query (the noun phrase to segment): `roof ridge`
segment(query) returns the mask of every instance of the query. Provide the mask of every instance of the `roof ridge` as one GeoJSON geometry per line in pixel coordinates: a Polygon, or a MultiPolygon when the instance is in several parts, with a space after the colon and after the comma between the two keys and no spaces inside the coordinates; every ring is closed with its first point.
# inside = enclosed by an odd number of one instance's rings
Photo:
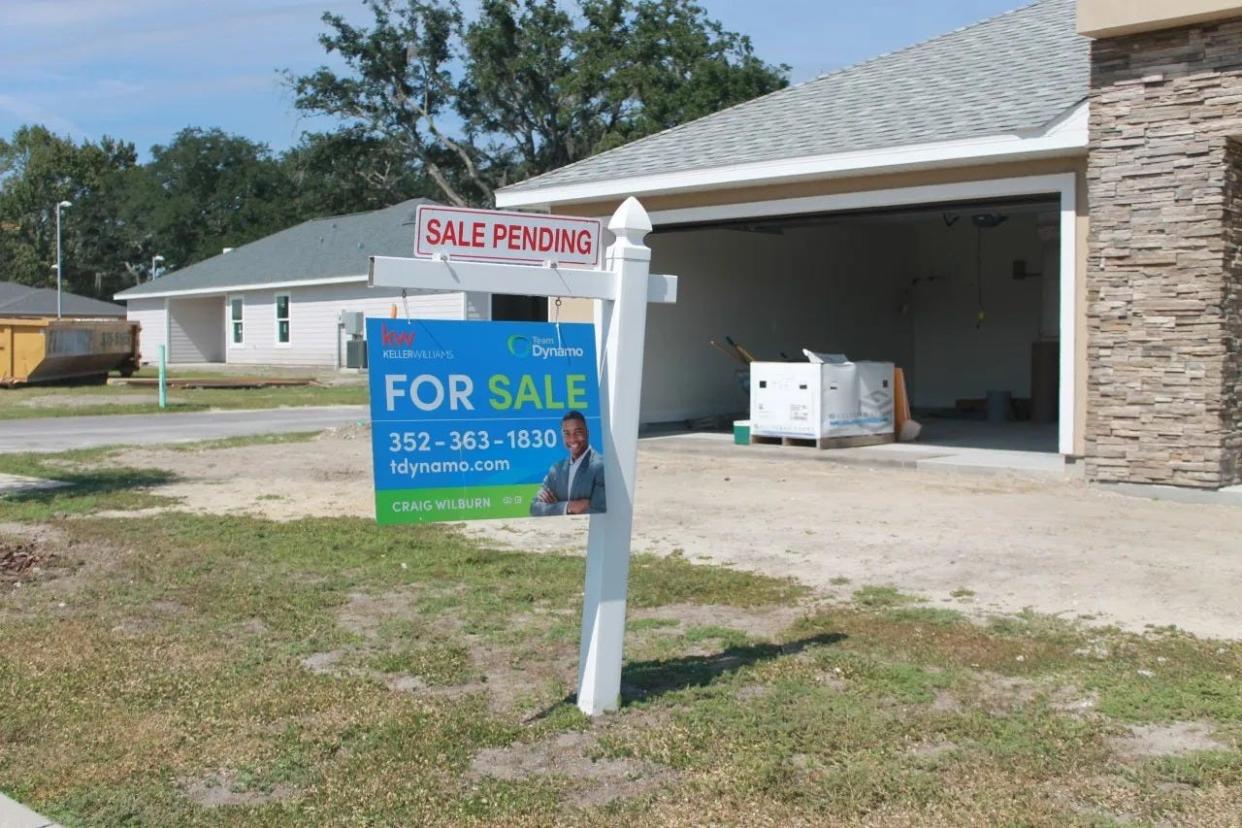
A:
{"type": "Polygon", "coordinates": [[[878,61],[958,35],[964,32],[1045,3],[1062,2],[1066,0],[1031,0],[1022,5],[926,39],[880,54],[859,62],[828,71],[809,79],[777,89],[763,95],[745,100],[692,120],[675,125],[603,152],[586,157],[514,184],[529,184],[553,173],[560,173],[624,148],[690,127],[709,119],[714,119],[732,110],[794,91],[829,78],[862,68],[878,61]]]}

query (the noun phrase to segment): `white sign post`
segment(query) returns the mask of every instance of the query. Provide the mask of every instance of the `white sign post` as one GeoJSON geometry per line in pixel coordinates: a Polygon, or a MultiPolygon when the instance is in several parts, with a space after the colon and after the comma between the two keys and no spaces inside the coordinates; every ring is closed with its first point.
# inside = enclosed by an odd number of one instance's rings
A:
{"type": "MultiPolygon", "coordinates": [[[[578,684],[578,708],[592,716],[619,708],[636,464],[646,313],[648,302],[673,303],[676,299],[676,277],[649,275],[651,251],[642,241],[652,228],[646,212],[636,199],[628,198],[607,224],[617,239],[606,251],[604,268],[599,270],[559,269],[552,254],[542,266],[485,263],[513,256],[497,249],[499,244],[509,245],[525,219],[532,226],[572,227],[577,218],[504,213],[502,221],[479,218],[480,231],[466,226],[455,227],[453,252],[445,254],[443,244],[429,246],[421,219],[416,251],[440,247],[435,259],[371,258],[370,285],[436,292],[459,291],[594,299],[608,511],[590,516],[578,684]],[[459,243],[463,236],[470,241],[465,253],[459,243]],[[483,261],[459,261],[466,257],[483,261]]],[[[442,237],[446,223],[435,230],[442,237]]]]}

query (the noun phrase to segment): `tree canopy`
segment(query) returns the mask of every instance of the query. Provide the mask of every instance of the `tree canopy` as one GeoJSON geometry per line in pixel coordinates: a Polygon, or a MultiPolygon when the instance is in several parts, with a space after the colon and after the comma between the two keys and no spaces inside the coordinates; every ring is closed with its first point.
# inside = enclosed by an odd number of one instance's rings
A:
{"type": "Polygon", "coordinates": [[[477,14],[468,20],[455,0],[363,0],[373,17],[368,26],[356,26],[329,12],[319,42],[346,67],[286,76],[300,111],[336,118],[335,130],[303,134],[298,144],[279,155],[263,144],[213,128],[184,128],[139,164],[134,144],[108,137],[77,142],[38,125],[23,126],[0,143],[0,278],[43,287],[54,284],[56,204],[71,201],[61,226],[66,289],[104,297],[151,277],[152,259],[162,255],[166,269],[180,268],[310,218],[376,209],[422,195],[455,204],[491,206],[496,189],[785,86],[787,67],[768,65],[754,55],[749,38],[727,31],[692,0],[480,0],[477,14]]]}
{"type": "Polygon", "coordinates": [[[445,200],[458,205],[494,203],[495,189],[785,86],[787,67],[768,65],[755,56],[748,37],[724,30],[701,6],[686,0],[578,0],[571,11],[555,0],[483,0],[476,20],[466,20],[455,0],[365,0],[374,17],[370,28],[351,25],[341,16],[327,12],[323,18],[329,30],[319,38],[326,51],[339,55],[348,70],[339,73],[325,66],[303,76],[287,75],[299,110],[338,118],[345,132],[391,142],[417,163],[445,200]]]}

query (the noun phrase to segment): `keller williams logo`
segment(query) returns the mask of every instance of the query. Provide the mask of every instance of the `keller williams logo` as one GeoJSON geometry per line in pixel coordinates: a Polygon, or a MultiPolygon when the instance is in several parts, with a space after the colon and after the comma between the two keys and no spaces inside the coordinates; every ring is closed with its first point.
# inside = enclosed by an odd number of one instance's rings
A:
{"type": "Polygon", "coordinates": [[[388,329],[387,325],[382,323],[381,326],[381,341],[384,346],[412,346],[415,340],[415,331],[411,330],[407,331],[398,331],[388,329]]]}

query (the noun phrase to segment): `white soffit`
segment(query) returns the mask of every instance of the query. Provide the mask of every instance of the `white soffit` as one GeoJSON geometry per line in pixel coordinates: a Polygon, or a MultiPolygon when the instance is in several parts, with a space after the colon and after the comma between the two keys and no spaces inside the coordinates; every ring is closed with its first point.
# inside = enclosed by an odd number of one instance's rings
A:
{"type": "Polygon", "coordinates": [[[346,276],[256,284],[227,285],[203,288],[197,288],[144,293],[128,297],[117,294],[113,297],[118,301],[141,300],[151,298],[180,297],[222,295],[251,291],[294,288],[356,283],[366,283],[369,277],[366,273],[360,275],[346,276]]]}
{"type": "Polygon", "coordinates": [[[820,178],[838,178],[1011,161],[1084,156],[1088,145],[1088,104],[1085,100],[1036,134],[1012,134],[894,147],[884,149],[775,160],[697,170],[563,185],[525,191],[496,192],[497,207],[522,207],[536,209],[554,209],[556,205],[633,196],[641,197],[686,192],[783,183],[820,178]]]}

